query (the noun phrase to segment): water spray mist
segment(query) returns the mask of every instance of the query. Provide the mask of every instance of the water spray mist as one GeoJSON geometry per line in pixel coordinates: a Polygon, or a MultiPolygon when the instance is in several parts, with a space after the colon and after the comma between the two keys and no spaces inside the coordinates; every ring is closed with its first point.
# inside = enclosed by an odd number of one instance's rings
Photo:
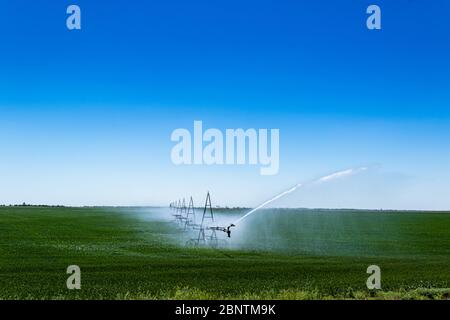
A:
{"type": "MultiPolygon", "coordinates": [[[[364,171],[368,170],[368,167],[359,167],[357,168],[352,168],[336,172],[332,174],[324,176],[318,179],[306,184],[306,185],[310,185],[323,183],[337,179],[355,175],[364,171]]],[[[233,227],[243,220],[257,211],[265,207],[272,202],[285,196],[304,186],[304,184],[296,184],[295,186],[281,193],[266,201],[260,205],[253,209],[237,220],[228,227],[227,228],[228,234],[230,237],[230,227],[233,227]]]]}

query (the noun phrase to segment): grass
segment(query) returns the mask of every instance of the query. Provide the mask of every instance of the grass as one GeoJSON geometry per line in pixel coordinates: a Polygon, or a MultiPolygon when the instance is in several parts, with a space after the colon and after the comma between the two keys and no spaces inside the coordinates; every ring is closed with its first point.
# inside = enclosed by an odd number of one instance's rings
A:
{"type": "MultiPolygon", "coordinates": [[[[448,299],[450,290],[450,213],[382,213],[358,212],[344,213],[344,222],[351,218],[358,224],[359,232],[355,240],[356,250],[348,250],[351,239],[345,226],[342,233],[336,232],[336,216],[317,216],[324,220],[331,220],[335,233],[330,235],[330,225],[306,223],[296,233],[292,222],[287,226],[282,218],[278,225],[272,220],[272,230],[284,229],[286,236],[298,245],[320,239],[332,242],[325,248],[316,244],[303,250],[278,250],[282,245],[275,248],[234,250],[190,249],[167,240],[179,233],[172,224],[162,221],[141,219],[136,209],[90,208],[0,207],[0,299],[448,299]],[[382,268],[382,291],[372,292],[366,289],[367,267],[373,263],[382,268]],[[70,290],[66,289],[66,267],[74,264],[80,266],[82,290],[70,290]],[[316,231],[306,232],[308,226],[316,231]]],[[[277,232],[268,234],[267,230],[260,235],[249,233],[249,244],[263,236],[281,237],[277,232]]]]}

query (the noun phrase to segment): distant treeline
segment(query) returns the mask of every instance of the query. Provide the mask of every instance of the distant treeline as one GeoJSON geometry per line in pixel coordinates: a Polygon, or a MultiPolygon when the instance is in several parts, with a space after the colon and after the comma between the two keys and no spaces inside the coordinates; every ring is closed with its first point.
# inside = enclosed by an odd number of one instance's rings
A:
{"type": "Polygon", "coordinates": [[[36,204],[28,204],[24,202],[25,203],[19,204],[10,204],[6,205],[4,204],[0,204],[0,207],[66,207],[63,205],[54,205],[36,204]]]}

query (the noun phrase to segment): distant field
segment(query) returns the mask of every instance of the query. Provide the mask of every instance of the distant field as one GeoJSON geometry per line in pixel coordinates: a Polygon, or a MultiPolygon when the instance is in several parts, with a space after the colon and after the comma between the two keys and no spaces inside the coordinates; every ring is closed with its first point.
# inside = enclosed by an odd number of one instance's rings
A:
{"type": "Polygon", "coordinates": [[[247,220],[234,231],[231,244],[234,249],[190,249],[178,244],[180,232],[171,222],[151,218],[154,209],[0,207],[0,299],[201,299],[238,298],[269,299],[378,298],[422,298],[449,299],[450,288],[450,213],[339,211],[304,210],[300,211],[267,210],[247,220]],[[382,292],[370,293],[365,286],[367,277],[366,270],[373,263],[382,268],[382,292]],[[81,266],[82,289],[75,291],[66,290],[66,267],[73,264],[81,266]]]}

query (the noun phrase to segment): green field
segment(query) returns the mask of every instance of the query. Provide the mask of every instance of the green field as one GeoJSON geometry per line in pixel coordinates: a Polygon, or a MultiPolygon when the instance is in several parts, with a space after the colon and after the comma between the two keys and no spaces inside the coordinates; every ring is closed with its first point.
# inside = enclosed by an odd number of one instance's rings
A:
{"type": "Polygon", "coordinates": [[[416,298],[449,299],[450,288],[450,214],[434,212],[390,212],[305,210],[300,212],[278,210],[276,215],[264,212],[246,222],[245,233],[237,228],[234,249],[198,249],[186,248],[177,242],[180,232],[173,223],[163,220],[142,218],[143,209],[119,208],[4,207],[0,207],[0,299],[252,299],[268,299],[383,298],[387,299],[416,298]],[[382,272],[382,291],[370,292],[365,285],[367,277],[366,270],[370,264],[380,265],[382,272]],[[66,285],[66,267],[77,264],[81,269],[82,290],[67,290],[66,285]]]}

